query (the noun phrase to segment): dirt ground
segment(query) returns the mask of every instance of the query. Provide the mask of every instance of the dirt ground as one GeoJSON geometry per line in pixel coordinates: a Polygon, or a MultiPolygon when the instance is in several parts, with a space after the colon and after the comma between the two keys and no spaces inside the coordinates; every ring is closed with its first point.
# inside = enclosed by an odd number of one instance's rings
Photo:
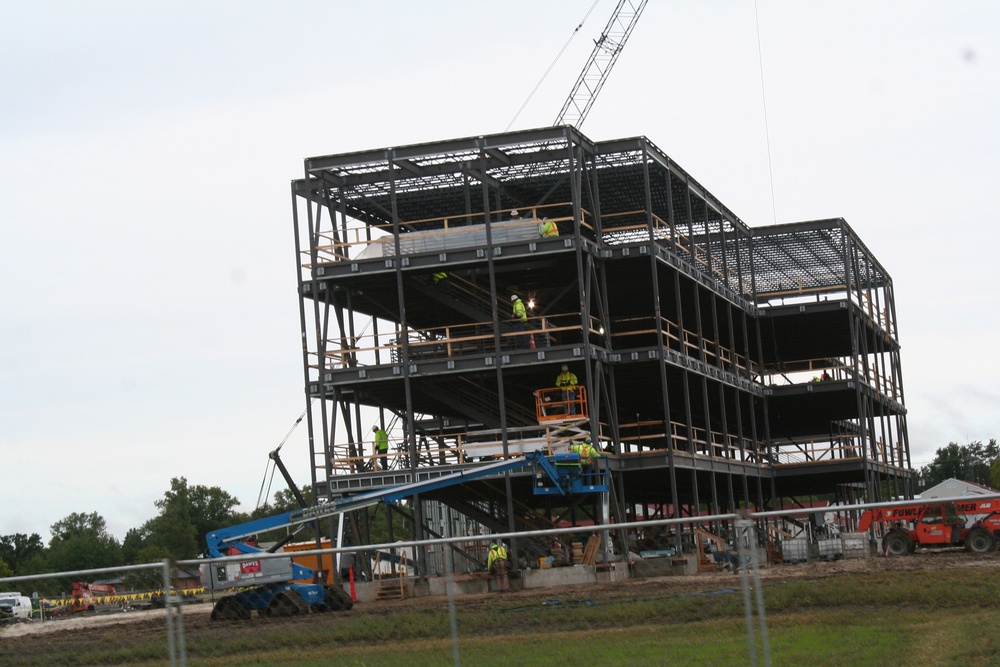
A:
{"type": "MultiPolygon", "coordinates": [[[[531,605],[553,599],[572,600],[588,599],[593,601],[623,599],[694,592],[738,587],[740,580],[739,576],[729,572],[708,572],[682,576],[669,576],[609,583],[566,586],[556,588],[523,590],[504,594],[466,595],[455,598],[457,608],[471,608],[494,605],[499,595],[508,603],[531,605]]],[[[783,581],[795,579],[816,579],[876,572],[938,570],[956,568],[990,568],[1000,566],[1000,551],[979,556],[962,551],[929,551],[903,557],[878,557],[762,567],[758,570],[762,581],[783,581]]],[[[84,616],[41,622],[21,623],[0,630],[0,639],[81,630],[90,635],[100,635],[103,631],[113,635],[128,629],[129,633],[162,629],[165,622],[165,609],[84,616]]],[[[439,609],[448,602],[443,596],[427,597],[357,603],[350,613],[354,615],[384,615],[393,611],[427,608],[439,609]]],[[[210,624],[211,603],[184,605],[182,612],[184,626],[188,632],[210,624]]],[[[295,617],[281,622],[308,622],[308,617],[295,617]]]]}

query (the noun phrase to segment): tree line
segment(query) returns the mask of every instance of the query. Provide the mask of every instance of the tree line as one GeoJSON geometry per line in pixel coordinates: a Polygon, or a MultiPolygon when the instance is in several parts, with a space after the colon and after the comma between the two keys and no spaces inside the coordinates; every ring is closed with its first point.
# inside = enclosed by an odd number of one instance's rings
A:
{"type": "MultiPolygon", "coordinates": [[[[108,532],[105,520],[99,513],[72,513],[50,527],[51,538],[46,545],[38,533],[0,535],[0,577],[102,568],[155,562],[165,558],[184,560],[196,558],[205,551],[205,535],[211,530],[297,509],[298,504],[290,490],[278,490],[272,503],[263,505],[250,513],[237,512],[238,499],[217,486],[189,485],[185,477],[172,478],[170,488],[154,505],[159,512],[140,527],[130,529],[121,542],[108,532]]],[[[994,438],[986,444],[976,440],[964,446],[953,442],[937,450],[933,462],[915,471],[917,494],[950,478],[1000,489],[1000,446],[994,438]]],[[[388,538],[373,524],[373,533],[365,543],[385,542],[388,538]]],[[[308,485],[301,490],[307,503],[312,503],[312,489],[308,485]]],[[[301,541],[312,539],[314,535],[308,529],[297,538],[301,541]]],[[[405,534],[405,527],[401,527],[397,535],[405,534]]]]}
{"type": "MultiPolygon", "coordinates": [[[[153,502],[159,513],[139,527],[130,529],[121,542],[108,532],[105,519],[99,513],[72,513],[50,526],[51,539],[46,544],[38,533],[0,535],[0,577],[102,568],[155,562],[165,558],[184,560],[198,557],[206,548],[205,535],[212,530],[292,510],[300,507],[289,490],[280,490],[275,494],[273,503],[263,505],[250,513],[238,512],[239,500],[218,486],[189,485],[185,477],[171,479],[171,485],[162,498],[153,502]]],[[[311,503],[311,488],[307,485],[302,491],[307,501],[311,503]]]]}
{"type": "Polygon", "coordinates": [[[952,478],[993,488],[1000,489],[1000,446],[994,438],[984,445],[981,441],[973,441],[966,445],[960,445],[956,443],[949,443],[946,447],[937,449],[933,462],[916,470],[916,493],[920,493],[948,479],[952,478]]]}

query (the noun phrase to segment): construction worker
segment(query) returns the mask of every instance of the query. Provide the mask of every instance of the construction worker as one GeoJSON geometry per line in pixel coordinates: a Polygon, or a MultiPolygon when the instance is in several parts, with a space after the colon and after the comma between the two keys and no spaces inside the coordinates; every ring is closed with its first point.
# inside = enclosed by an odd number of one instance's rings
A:
{"type": "Polygon", "coordinates": [[[556,377],[555,386],[561,389],[561,396],[565,414],[578,414],[576,401],[577,399],[577,389],[578,381],[577,377],[574,373],[570,372],[567,365],[563,363],[560,374],[556,377]]]}
{"type": "MultiPolygon", "coordinates": [[[[515,294],[511,294],[512,308],[512,316],[515,321],[515,330],[519,332],[524,332],[527,328],[527,317],[525,303],[515,294]]],[[[529,348],[528,336],[521,333],[516,336],[516,346],[519,348],[529,348]]]]}
{"type": "Polygon", "coordinates": [[[440,271],[442,272],[435,272],[432,276],[432,284],[436,286],[442,281],[448,278],[447,272],[440,271]]]}
{"type": "Polygon", "coordinates": [[[559,236],[559,229],[555,222],[552,221],[547,218],[543,218],[543,221],[538,226],[539,233],[541,237],[546,238],[556,237],[559,236]]]}
{"type": "Polygon", "coordinates": [[[380,460],[382,470],[388,470],[388,452],[389,446],[387,433],[377,425],[373,425],[372,430],[375,434],[375,450],[380,460]]]}
{"type": "Polygon", "coordinates": [[[503,543],[492,543],[490,546],[487,563],[488,570],[494,577],[498,591],[508,591],[509,588],[507,551],[503,543]]]}
{"type": "Polygon", "coordinates": [[[580,458],[580,462],[582,466],[591,467],[596,461],[599,456],[599,454],[592,444],[590,437],[588,435],[583,442],[576,442],[569,446],[570,451],[578,454],[580,458]]]}

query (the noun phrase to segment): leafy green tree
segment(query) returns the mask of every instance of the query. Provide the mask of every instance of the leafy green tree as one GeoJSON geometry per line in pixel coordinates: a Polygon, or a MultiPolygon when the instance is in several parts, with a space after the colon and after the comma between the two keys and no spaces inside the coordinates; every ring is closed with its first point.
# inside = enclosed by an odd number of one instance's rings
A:
{"type": "Polygon", "coordinates": [[[0,557],[0,577],[7,577],[14,576],[14,572],[12,568],[0,557]]]}
{"type": "Polygon", "coordinates": [[[932,487],[948,479],[954,478],[964,481],[985,485],[995,485],[993,477],[994,468],[1000,453],[1000,446],[994,438],[985,445],[980,441],[974,441],[964,446],[953,442],[937,450],[935,458],[930,464],[921,468],[918,473],[918,491],[932,487]]]}
{"type": "MultiPolygon", "coordinates": [[[[379,505],[369,511],[369,530],[368,543],[373,544],[386,543],[390,542],[389,533],[389,527],[386,517],[390,510],[384,505],[379,505]]],[[[412,539],[413,527],[411,519],[412,513],[412,503],[408,501],[394,508],[391,513],[392,519],[392,541],[412,539]]]]}
{"type": "Polygon", "coordinates": [[[120,543],[108,533],[105,520],[97,512],[87,514],[79,513],[71,514],[51,526],[52,539],[49,544],[47,563],[49,568],[55,571],[65,571],[120,566],[123,561],[120,543]]]}
{"type": "Polygon", "coordinates": [[[143,548],[148,536],[146,528],[148,522],[141,527],[129,529],[124,538],[122,544],[122,552],[125,564],[137,564],[143,562],[137,559],[138,553],[143,548]]]}
{"type": "Polygon", "coordinates": [[[34,574],[39,574],[54,571],[54,569],[49,567],[48,562],[49,549],[43,551],[38,553],[34,553],[24,561],[18,564],[17,576],[22,576],[34,574]]]}
{"type": "Polygon", "coordinates": [[[996,458],[990,466],[990,486],[995,489],[1000,489],[1000,457],[996,458]]]}
{"type": "MultiPolygon", "coordinates": [[[[274,512],[286,512],[298,509],[300,506],[293,492],[289,489],[280,489],[274,493],[274,512]]],[[[302,496],[306,503],[306,507],[314,504],[312,488],[310,485],[305,485],[300,490],[302,496]]]]}
{"type": "Polygon", "coordinates": [[[0,557],[11,569],[15,575],[24,574],[21,570],[21,566],[34,556],[44,553],[45,547],[43,541],[37,533],[33,533],[29,536],[21,533],[0,536],[0,557]]]}
{"type": "Polygon", "coordinates": [[[151,550],[162,557],[168,557],[176,559],[187,559],[196,557],[199,551],[197,530],[191,517],[189,507],[172,507],[146,522],[141,529],[146,536],[138,545],[134,545],[137,562],[151,562],[144,559],[151,550]]]}
{"type": "MultiPolygon", "coordinates": [[[[246,516],[238,519],[234,523],[264,518],[300,509],[300,505],[291,490],[283,489],[274,493],[273,504],[265,503],[246,516]]],[[[315,540],[316,532],[311,523],[301,529],[295,536],[294,541],[299,542],[315,540]]],[[[306,485],[300,490],[307,507],[314,504],[312,489],[310,485],[306,485]]],[[[267,539],[279,539],[268,534],[267,539]]]]}
{"type": "Polygon", "coordinates": [[[154,546],[150,545],[139,550],[136,555],[136,563],[149,563],[158,562],[168,558],[175,558],[173,554],[166,549],[160,546],[154,546]]]}
{"type": "Polygon", "coordinates": [[[190,486],[184,477],[171,479],[171,488],[165,493],[163,498],[154,502],[160,513],[127,537],[126,551],[134,562],[151,562],[143,559],[153,556],[185,559],[194,558],[205,549],[205,536],[208,531],[237,523],[234,509],[239,503],[238,499],[216,486],[210,487],[200,485],[190,486]]]}

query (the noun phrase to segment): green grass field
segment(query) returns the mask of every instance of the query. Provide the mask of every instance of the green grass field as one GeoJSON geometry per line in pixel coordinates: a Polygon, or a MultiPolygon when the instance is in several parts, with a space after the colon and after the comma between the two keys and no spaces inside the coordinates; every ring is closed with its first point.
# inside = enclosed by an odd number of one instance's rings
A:
{"type": "MultiPolygon", "coordinates": [[[[429,598],[402,608],[357,606],[352,612],[283,619],[255,619],[238,623],[211,623],[205,615],[187,617],[184,628],[189,665],[385,666],[400,667],[443,666],[462,665],[504,664],[536,667],[578,665],[709,665],[716,667],[751,665],[743,596],[736,579],[708,579],[702,589],[681,593],[631,586],[627,594],[610,591],[584,599],[537,598],[525,599],[517,594],[457,603],[458,642],[453,641],[447,600],[429,598]]],[[[884,572],[763,583],[771,665],[1000,665],[1000,637],[992,630],[1000,620],[1000,567],[980,567],[938,571],[884,572]]],[[[163,621],[0,639],[0,665],[168,665],[163,621]]],[[[760,624],[754,616],[758,664],[765,664],[760,648],[760,624]]]]}

